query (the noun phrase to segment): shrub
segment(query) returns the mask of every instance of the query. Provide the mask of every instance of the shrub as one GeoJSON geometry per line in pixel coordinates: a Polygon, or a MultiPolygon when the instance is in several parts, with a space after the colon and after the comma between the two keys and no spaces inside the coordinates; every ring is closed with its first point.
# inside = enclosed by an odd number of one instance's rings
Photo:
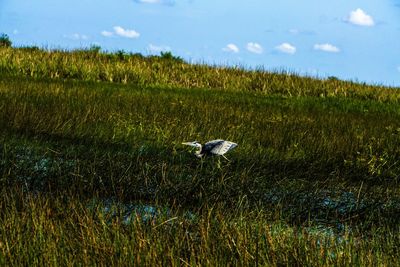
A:
{"type": "Polygon", "coordinates": [[[90,52],[97,54],[101,52],[101,46],[97,45],[91,45],[88,50],[90,52]]]}
{"type": "Polygon", "coordinates": [[[182,58],[178,56],[174,56],[171,52],[167,51],[168,52],[161,52],[160,55],[161,58],[168,61],[174,61],[178,63],[182,63],[184,62],[182,58]]]}
{"type": "Polygon", "coordinates": [[[12,43],[11,40],[10,40],[8,35],[3,33],[3,34],[0,35],[0,47],[11,47],[12,43]]]}
{"type": "Polygon", "coordinates": [[[40,50],[41,49],[37,46],[24,46],[17,48],[20,50],[31,52],[39,52],[40,50]]]}

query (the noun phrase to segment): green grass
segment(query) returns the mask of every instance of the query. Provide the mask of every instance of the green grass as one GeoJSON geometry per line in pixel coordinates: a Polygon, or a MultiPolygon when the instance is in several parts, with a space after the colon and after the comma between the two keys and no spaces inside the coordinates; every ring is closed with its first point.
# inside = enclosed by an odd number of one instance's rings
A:
{"type": "MultiPolygon", "coordinates": [[[[0,53],[0,230],[0,265],[26,265],[130,264],[143,265],[322,265],[394,265],[398,262],[400,195],[399,183],[400,163],[400,122],[399,94],[397,89],[333,80],[320,80],[290,75],[193,65],[171,59],[120,54],[104,54],[92,51],[63,52],[1,48],[0,53]],[[217,158],[198,159],[180,142],[195,140],[203,142],[220,137],[236,142],[240,145],[227,155],[230,161],[217,158]],[[168,213],[158,213],[150,222],[134,216],[133,223],[125,224],[122,216],[112,215],[101,204],[96,208],[91,207],[94,198],[101,202],[112,200],[123,206],[144,204],[163,209],[168,213]]],[[[118,215],[124,213],[116,207],[118,215]]]]}
{"type": "Polygon", "coordinates": [[[0,233],[2,237],[0,245],[0,264],[5,265],[23,265],[27,263],[34,265],[93,265],[97,264],[118,265],[150,265],[154,266],[177,265],[210,265],[214,266],[229,265],[298,265],[339,266],[343,265],[372,266],[394,266],[398,260],[398,245],[399,241],[398,230],[382,228],[371,230],[369,237],[356,230],[346,230],[339,234],[333,234],[328,230],[310,226],[297,227],[277,222],[271,223],[265,216],[266,211],[258,210],[250,212],[244,207],[229,211],[223,209],[217,205],[200,214],[195,221],[186,219],[178,212],[172,213],[171,218],[159,217],[147,223],[137,220],[126,226],[116,218],[109,223],[99,210],[92,211],[87,208],[80,199],[68,199],[63,195],[59,196],[25,193],[18,191],[6,192],[2,191],[1,198],[2,212],[0,233]]]}
{"type": "Polygon", "coordinates": [[[86,50],[67,51],[57,50],[41,50],[37,47],[9,48],[0,47],[0,72],[4,74],[38,78],[69,79],[88,81],[103,81],[119,83],[127,83],[141,87],[150,87],[187,88],[191,89],[208,88],[215,90],[262,92],[269,95],[274,94],[289,96],[316,96],[320,97],[333,96],[339,96],[364,99],[372,99],[380,101],[399,101],[400,93],[383,86],[375,86],[359,83],[341,81],[334,77],[323,80],[307,77],[301,77],[295,74],[283,71],[279,73],[266,72],[261,69],[249,71],[242,67],[215,67],[198,64],[189,64],[176,57],[158,57],[154,56],[144,57],[139,54],[127,54],[122,51],[115,53],[100,53],[97,48],[86,50]]]}

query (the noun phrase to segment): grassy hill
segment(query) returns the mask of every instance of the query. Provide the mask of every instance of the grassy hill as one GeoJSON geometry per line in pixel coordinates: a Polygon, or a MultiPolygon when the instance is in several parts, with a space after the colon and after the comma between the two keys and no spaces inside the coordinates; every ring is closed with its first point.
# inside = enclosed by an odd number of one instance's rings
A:
{"type": "Polygon", "coordinates": [[[35,48],[0,48],[0,197],[0,264],[83,264],[204,265],[390,265],[398,261],[400,196],[399,178],[400,170],[400,93],[398,89],[338,80],[333,77],[324,80],[290,74],[189,64],[168,53],[156,58],[124,53],[102,53],[97,49],[77,51],[46,51],[35,48]],[[203,142],[221,137],[236,142],[240,145],[226,156],[231,160],[215,158],[197,159],[181,142],[195,140],[203,142]]]}

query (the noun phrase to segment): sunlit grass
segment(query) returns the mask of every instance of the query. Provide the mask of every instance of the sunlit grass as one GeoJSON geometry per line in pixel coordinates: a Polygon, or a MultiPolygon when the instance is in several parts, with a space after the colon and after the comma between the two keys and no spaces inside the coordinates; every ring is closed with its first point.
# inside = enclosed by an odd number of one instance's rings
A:
{"type": "Polygon", "coordinates": [[[380,101],[398,101],[400,93],[383,86],[375,86],[352,82],[341,81],[334,77],[322,80],[310,77],[301,77],[293,73],[289,73],[285,71],[272,73],[260,69],[249,71],[242,67],[215,67],[198,64],[188,64],[178,58],[170,57],[144,57],[139,54],[127,54],[122,51],[115,53],[101,53],[98,49],[78,50],[71,52],[59,50],[41,50],[37,48],[10,48],[0,47],[0,73],[11,75],[21,75],[37,78],[70,79],[89,81],[104,81],[122,83],[127,83],[141,87],[156,86],[168,87],[225,89],[232,91],[255,91],[267,94],[278,94],[288,96],[316,96],[320,97],[339,96],[366,99],[372,99],[380,101]]]}

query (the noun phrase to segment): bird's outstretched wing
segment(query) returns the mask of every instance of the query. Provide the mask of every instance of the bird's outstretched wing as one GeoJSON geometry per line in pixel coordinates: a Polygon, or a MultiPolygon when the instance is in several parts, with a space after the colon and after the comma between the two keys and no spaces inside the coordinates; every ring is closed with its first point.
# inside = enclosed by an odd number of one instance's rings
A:
{"type": "Polygon", "coordinates": [[[216,139],[218,140],[213,140],[205,143],[203,146],[203,150],[206,152],[211,152],[212,149],[217,146],[224,142],[224,140],[220,139],[216,139]]]}
{"type": "MultiPolygon", "coordinates": [[[[216,142],[214,147],[212,148],[210,152],[213,154],[219,155],[223,155],[224,154],[230,150],[238,146],[236,143],[228,141],[220,140],[214,140],[214,141],[218,141],[220,142],[216,142]]],[[[213,141],[209,141],[212,142],[214,142],[213,141]]]]}

